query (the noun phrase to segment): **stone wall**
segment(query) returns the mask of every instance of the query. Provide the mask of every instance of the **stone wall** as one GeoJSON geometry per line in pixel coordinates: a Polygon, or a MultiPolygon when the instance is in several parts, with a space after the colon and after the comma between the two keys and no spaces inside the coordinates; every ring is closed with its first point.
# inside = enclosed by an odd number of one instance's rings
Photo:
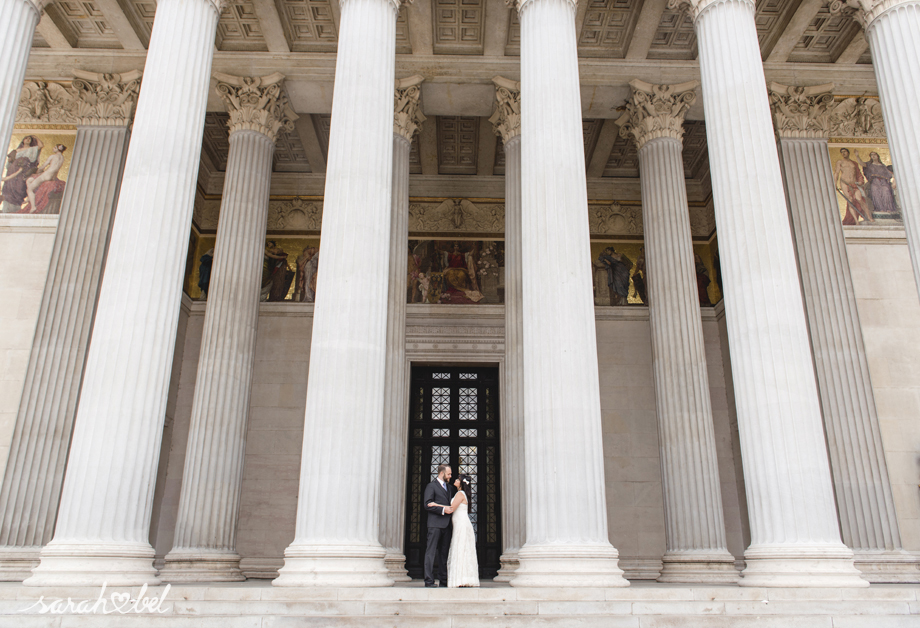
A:
{"type": "Polygon", "coordinates": [[[920,550],[920,392],[920,304],[903,229],[875,229],[845,228],[847,249],[870,371],[903,546],[910,550],[920,550]]]}
{"type": "Polygon", "coordinates": [[[5,216],[0,216],[0,414],[0,481],[4,474],[17,412],[20,402],[32,342],[53,245],[58,216],[5,216]]]}

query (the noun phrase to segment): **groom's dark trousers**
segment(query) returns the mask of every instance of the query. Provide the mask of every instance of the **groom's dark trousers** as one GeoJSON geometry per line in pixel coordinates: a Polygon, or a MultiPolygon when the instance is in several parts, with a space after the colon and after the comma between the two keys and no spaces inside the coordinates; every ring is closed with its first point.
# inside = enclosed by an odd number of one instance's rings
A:
{"type": "Polygon", "coordinates": [[[427,543],[424,564],[424,579],[426,584],[434,584],[434,567],[435,557],[438,556],[438,579],[443,587],[447,581],[447,562],[452,532],[451,520],[452,516],[448,514],[441,514],[443,509],[439,507],[427,507],[432,502],[449,506],[451,499],[449,492],[435,479],[426,486],[423,497],[423,504],[428,513],[428,520],[427,543]]]}

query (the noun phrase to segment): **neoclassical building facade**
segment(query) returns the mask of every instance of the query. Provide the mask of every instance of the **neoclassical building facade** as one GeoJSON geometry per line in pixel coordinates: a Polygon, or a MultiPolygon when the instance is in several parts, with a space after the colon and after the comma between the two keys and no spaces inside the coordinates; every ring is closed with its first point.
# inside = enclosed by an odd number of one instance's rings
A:
{"type": "Polygon", "coordinates": [[[63,2],[0,1],[0,133],[11,142],[3,172],[0,445],[6,463],[0,487],[0,579],[30,586],[123,586],[270,579],[276,587],[390,586],[418,577],[425,536],[420,492],[440,462],[474,477],[479,560],[483,577],[521,587],[624,587],[632,580],[767,587],[851,587],[920,581],[920,299],[920,73],[920,4],[915,0],[579,0],[414,0],[191,0],[63,2]]]}

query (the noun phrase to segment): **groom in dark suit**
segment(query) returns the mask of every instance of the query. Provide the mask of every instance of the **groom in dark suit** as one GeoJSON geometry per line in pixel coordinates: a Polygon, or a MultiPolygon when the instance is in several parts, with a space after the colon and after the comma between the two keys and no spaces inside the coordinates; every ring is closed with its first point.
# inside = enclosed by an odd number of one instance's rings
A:
{"type": "Polygon", "coordinates": [[[427,485],[424,492],[423,503],[428,513],[427,530],[427,543],[424,564],[424,578],[426,587],[434,587],[438,586],[434,581],[434,561],[437,554],[439,565],[439,579],[441,587],[447,585],[447,561],[452,532],[451,517],[453,510],[450,506],[451,500],[449,485],[451,474],[450,466],[442,464],[437,467],[438,477],[427,485]],[[448,507],[435,506],[441,504],[448,507]]]}

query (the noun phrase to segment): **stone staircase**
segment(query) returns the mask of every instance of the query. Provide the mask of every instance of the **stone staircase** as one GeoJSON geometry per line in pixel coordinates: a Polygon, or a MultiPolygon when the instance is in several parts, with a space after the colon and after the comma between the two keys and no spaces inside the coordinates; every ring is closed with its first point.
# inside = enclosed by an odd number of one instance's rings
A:
{"type": "Polygon", "coordinates": [[[920,628],[920,587],[903,585],[874,585],[867,589],[767,589],[634,583],[630,588],[604,589],[520,589],[486,582],[481,589],[426,589],[418,583],[385,589],[304,589],[271,587],[267,580],[243,583],[164,586],[146,589],[143,596],[163,612],[123,613],[137,596],[141,589],[106,589],[108,615],[101,612],[100,589],[80,588],[29,588],[17,583],[0,583],[0,627],[5,628],[347,628],[492,628],[534,626],[550,628],[920,628]],[[97,614],[61,613],[68,598],[76,611],[97,604],[97,614]]]}

